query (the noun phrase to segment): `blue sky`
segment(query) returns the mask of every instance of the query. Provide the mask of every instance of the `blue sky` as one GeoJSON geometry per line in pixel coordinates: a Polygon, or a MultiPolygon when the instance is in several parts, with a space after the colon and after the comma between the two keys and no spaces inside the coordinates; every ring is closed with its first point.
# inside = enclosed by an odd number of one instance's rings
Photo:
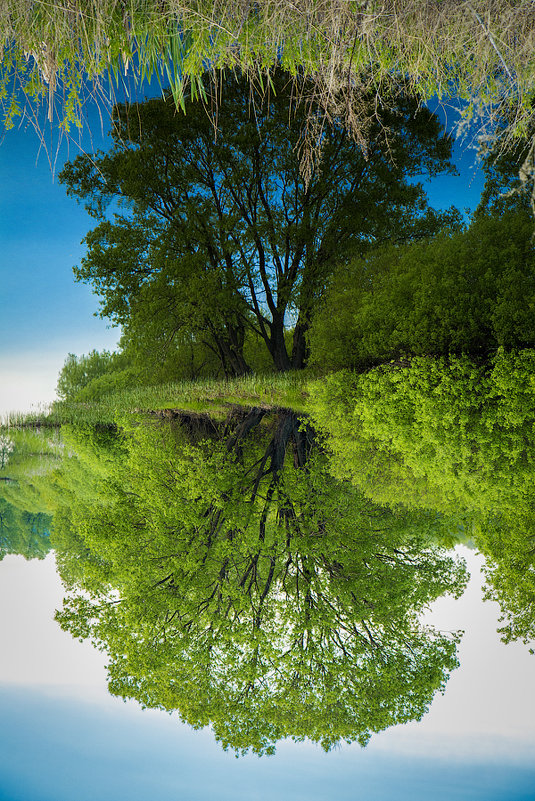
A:
{"type": "MultiPolygon", "coordinates": [[[[102,131],[101,119],[96,107],[88,106],[87,125],[80,143],[61,141],[58,149],[58,133],[45,132],[43,148],[33,127],[28,123],[5,133],[0,145],[0,317],[0,414],[15,408],[26,410],[33,404],[52,400],[58,373],[68,352],[86,353],[92,349],[114,349],[119,336],[119,329],[109,329],[107,322],[93,317],[99,302],[88,287],[74,282],[71,268],[79,262],[85,250],[80,242],[95,223],[75,200],[67,197],[64,187],[55,180],[52,167],[59,172],[65,160],[74,158],[81,147],[87,151],[106,147],[106,120],[102,131]]],[[[426,185],[432,204],[441,209],[453,204],[462,209],[477,205],[482,186],[482,177],[475,164],[475,151],[455,145],[455,158],[460,175],[439,177],[426,185]]],[[[457,114],[441,112],[443,119],[451,128],[457,114]]]]}
{"type": "MultiPolygon", "coordinates": [[[[64,349],[66,342],[71,341],[74,347],[87,341],[88,337],[102,338],[106,333],[105,325],[95,324],[92,314],[95,304],[90,291],[74,282],[71,270],[85,252],[79,242],[92,225],[88,214],[66,195],[65,189],[54,179],[45,152],[38,153],[38,141],[33,130],[8,131],[0,147],[2,194],[0,202],[0,222],[3,311],[0,320],[1,346],[15,352],[33,351],[40,347],[64,349]]],[[[63,161],[67,150],[65,144],[60,152],[63,161]]]]}
{"type": "MultiPolygon", "coordinates": [[[[31,402],[47,401],[53,398],[57,374],[68,352],[82,353],[90,350],[116,347],[118,329],[110,330],[105,322],[92,316],[98,305],[89,288],[73,281],[72,268],[82,257],[84,250],[80,243],[92,224],[85,210],[67,196],[64,188],[55,179],[45,149],[39,150],[39,140],[31,125],[6,132],[0,145],[0,287],[0,414],[12,408],[28,408],[31,402]]],[[[63,142],[57,154],[56,169],[79,152],[77,146],[63,142]]],[[[92,121],[96,144],[103,144],[95,117],[92,121]]],[[[47,144],[52,159],[56,154],[54,141],[47,144]]],[[[85,135],[82,146],[91,147],[90,137],[85,135]]]]}

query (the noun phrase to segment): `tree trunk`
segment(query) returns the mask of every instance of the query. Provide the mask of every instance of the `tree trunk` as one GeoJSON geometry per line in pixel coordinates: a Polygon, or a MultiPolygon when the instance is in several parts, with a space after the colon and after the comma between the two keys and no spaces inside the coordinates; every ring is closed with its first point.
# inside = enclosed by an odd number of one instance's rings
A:
{"type": "Polygon", "coordinates": [[[284,335],[284,316],[276,315],[270,325],[270,335],[269,339],[265,339],[266,344],[273,360],[276,371],[283,372],[290,370],[292,366],[287,350],[284,335]]]}
{"type": "Polygon", "coordinates": [[[243,326],[236,326],[231,324],[227,324],[224,331],[216,331],[212,325],[212,336],[221,364],[225,377],[230,378],[242,376],[251,373],[251,368],[247,363],[243,354],[244,338],[243,326]]]}
{"type": "Polygon", "coordinates": [[[293,335],[292,352],[291,365],[292,369],[303,369],[306,365],[309,354],[309,350],[306,338],[306,334],[309,328],[309,321],[307,316],[300,312],[293,335]]]}

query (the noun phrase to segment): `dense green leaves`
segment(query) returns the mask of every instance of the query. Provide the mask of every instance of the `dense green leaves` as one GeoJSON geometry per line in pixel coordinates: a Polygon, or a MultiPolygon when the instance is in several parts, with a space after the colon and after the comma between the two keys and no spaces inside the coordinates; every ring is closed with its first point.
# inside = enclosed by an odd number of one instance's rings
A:
{"type": "Polygon", "coordinates": [[[58,381],[56,391],[59,398],[64,401],[84,402],[99,399],[110,392],[126,388],[133,383],[132,371],[129,367],[129,361],[125,354],[93,350],[89,354],[78,357],[70,352],[58,377],[58,381]]]}
{"type": "Polygon", "coordinates": [[[50,549],[49,533],[51,522],[51,517],[42,513],[32,513],[22,510],[7,502],[4,498],[0,497],[0,561],[6,554],[18,554],[23,556],[27,559],[38,558],[44,558],[50,549]]]}
{"type": "Polygon", "coordinates": [[[262,340],[276,370],[303,367],[307,357],[305,337],[313,310],[337,261],[343,261],[355,250],[360,253],[385,240],[406,241],[429,235],[459,217],[455,211],[437,213],[428,207],[422,185],[410,179],[454,170],[448,161],[452,142],[442,134],[437,117],[399,93],[388,108],[376,109],[366,154],[336,119],[321,127],[322,168],[305,184],[301,173],[300,154],[306,132],[304,107],[295,108],[289,77],[281,70],[273,74],[270,91],[256,96],[254,111],[248,100],[248,82],[229,73],[223,77],[216,132],[201,100],[188,102],[186,116],[178,113],[172,100],[152,100],[133,106],[116,106],[110,153],[86,154],[65,165],[60,176],[71,194],[82,200],[99,223],[86,237],[88,252],[75,272],[80,280],[90,282],[102,300],[102,314],[126,326],[130,340],[152,327],[168,343],[190,337],[213,351],[227,374],[243,374],[250,368],[243,351],[247,332],[262,340]],[[291,349],[285,343],[285,327],[293,327],[291,349]]]}
{"type": "Polygon", "coordinates": [[[535,340],[535,254],[532,238],[534,224],[526,212],[516,212],[497,217],[479,216],[466,231],[445,233],[423,243],[383,248],[337,271],[325,303],[315,318],[310,338],[313,362],[324,369],[360,367],[408,355],[440,355],[464,353],[483,357],[499,348],[532,347],[535,340]]]}
{"type": "Polygon", "coordinates": [[[456,521],[487,558],[488,596],[499,601],[506,622],[501,630],[506,640],[521,638],[529,640],[535,632],[535,572],[533,523],[535,460],[535,351],[525,350],[515,353],[499,352],[491,365],[473,363],[467,357],[449,359],[415,358],[404,367],[394,363],[360,375],[342,371],[316,385],[312,398],[314,420],[325,434],[332,474],[349,480],[372,501],[389,505],[402,503],[406,508],[434,510],[456,521]]]}
{"type": "Polygon", "coordinates": [[[32,431],[16,431],[4,429],[0,431],[0,560],[7,554],[19,554],[28,559],[45,557],[50,548],[49,534],[51,525],[50,508],[33,487],[29,488],[26,483],[29,474],[42,475],[54,469],[59,459],[59,445],[57,439],[53,436],[46,438],[32,431]]]}
{"type": "Polygon", "coordinates": [[[528,510],[519,509],[517,514],[489,516],[486,522],[476,529],[477,543],[486,557],[485,571],[487,582],[485,598],[499,602],[502,614],[498,631],[505,643],[518,640],[530,645],[530,652],[534,654],[535,630],[535,522],[533,518],[533,503],[528,510]]]}
{"type": "Polygon", "coordinates": [[[374,500],[391,503],[394,490],[398,499],[409,506],[434,508],[447,513],[458,511],[484,513],[489,510],[514,511],[529,494],[535,465],[533,422],[535,406],[535,389],[532,376],[535,366],[535,351],[526,350],[515,354],[498,353],[492,367],[472,362],[466,357],[449,359],[415,358],[405,367],[393,363],[361,375],[345,372],[336,374],[317,384],[312,400],[315,420],[326,433],[332,453],[332,468],[338,477],[350,477],[374,500]]]}
{"type": "Polygon", "coordinates": [[[421,717],[455,665],[456,637],[421,627],[417,615],[442,593],[460,594],[466,579],[463,568],[433,544],[445,523],[435,514],[394,510],[372,504],[348,484],[330,477],[311,431],[288,410],[270,416],[263,409],[231,417],[224,428],[203,416],[183,417],[189,431],[142,425],[129,429],[125,442],[127,454],[106,481],[106,497],[73,505],[56,520],[54,529],[59,565],[72,591],[57,619],[75,636],[89,637],[108,653],[110,691],[148,705],[175,711],[195,727],[211,724],[220,742],[239,751],[271,752],[278,738],[309,738],[329,748],[342,739],[365,743],[373,731],[421,717]]]}

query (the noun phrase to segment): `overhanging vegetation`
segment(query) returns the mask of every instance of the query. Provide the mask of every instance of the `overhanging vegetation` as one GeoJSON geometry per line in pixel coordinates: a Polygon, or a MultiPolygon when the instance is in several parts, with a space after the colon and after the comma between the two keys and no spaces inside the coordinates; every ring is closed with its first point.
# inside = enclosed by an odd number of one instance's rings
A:
{"type": "MultiPolygon", "coordinates": [[[[217,79],[217,70],[224,67],[246,72],[257,86],[268,87],[270,70],[278,64],[298,78],[310,79],[298,85],[298,94],[311,110],[318,107],[329,116],[342,117],[365,147],[367,119],[358,101],[364,91],[374,90],[379,107],[387,97],[386,82],[402,77],[422,103],[433,97],[463,101],[465,118],[491,121],[499,115],[509,120],[505,138],[527,134],[533,113],[535,50],[535,20],[533,0],[411,0],[402,3],[391,0],[250,0],[69,0],[59,3],[44,0],[0,0],[0,30],[5,47],[0,78],[5,124],[10,125],[22,109],[23,100],[48,106],[49,117],[67,127],[81,124],[85,78],[94,91],[119,84],[127,73],[135,86],[155,76],[171,86],[177,106],[184,108],[185,92],[202,93],[201,75],[209,69],[217,79]]],[[[211,100],[217,104],[217,92],[211,100]]]]}

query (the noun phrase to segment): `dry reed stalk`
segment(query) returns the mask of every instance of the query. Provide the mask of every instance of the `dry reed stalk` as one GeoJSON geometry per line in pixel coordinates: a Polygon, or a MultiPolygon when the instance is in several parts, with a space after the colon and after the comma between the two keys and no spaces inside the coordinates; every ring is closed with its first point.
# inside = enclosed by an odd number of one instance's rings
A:
{"type": "Polygon", "coordinates": [[[208,70],[215,76],[220,68],[238,69],[249,75],[255,87],[269,85],[269,72],[280,64],[296,81],[296,101],[307,104],[310,122],[303,134],[303,158],[308,170],[316,168],[323,117],[341,119],[365,150],[370,113],[364,111],[363,96],[373,94],[377,106],[395,101],[396,85],[425,102],[436,95],[442,101],[453,99],[463,104],[466,119],[479,118],[482,131],[492,130],[497,120],[507,119],[508,124],[501,128],[503,147],[516,137],[528,135],[533,125],[533,103],[535,91],[535,0],[254,0],[0,0],[0,33],[4,42],[4,57],[0,74],[0,91],[7,125],[21,110],[21,100],[48,104],[48,119],[59,121],[64,128],[81,123],[81,111],[88,80],[100,92],[108,75],[116,85],[127,70],[137,86],[156,75],[169,82],[177,105],[185,107],[185,92],[202,93],[201,75],[208,70]]]}

